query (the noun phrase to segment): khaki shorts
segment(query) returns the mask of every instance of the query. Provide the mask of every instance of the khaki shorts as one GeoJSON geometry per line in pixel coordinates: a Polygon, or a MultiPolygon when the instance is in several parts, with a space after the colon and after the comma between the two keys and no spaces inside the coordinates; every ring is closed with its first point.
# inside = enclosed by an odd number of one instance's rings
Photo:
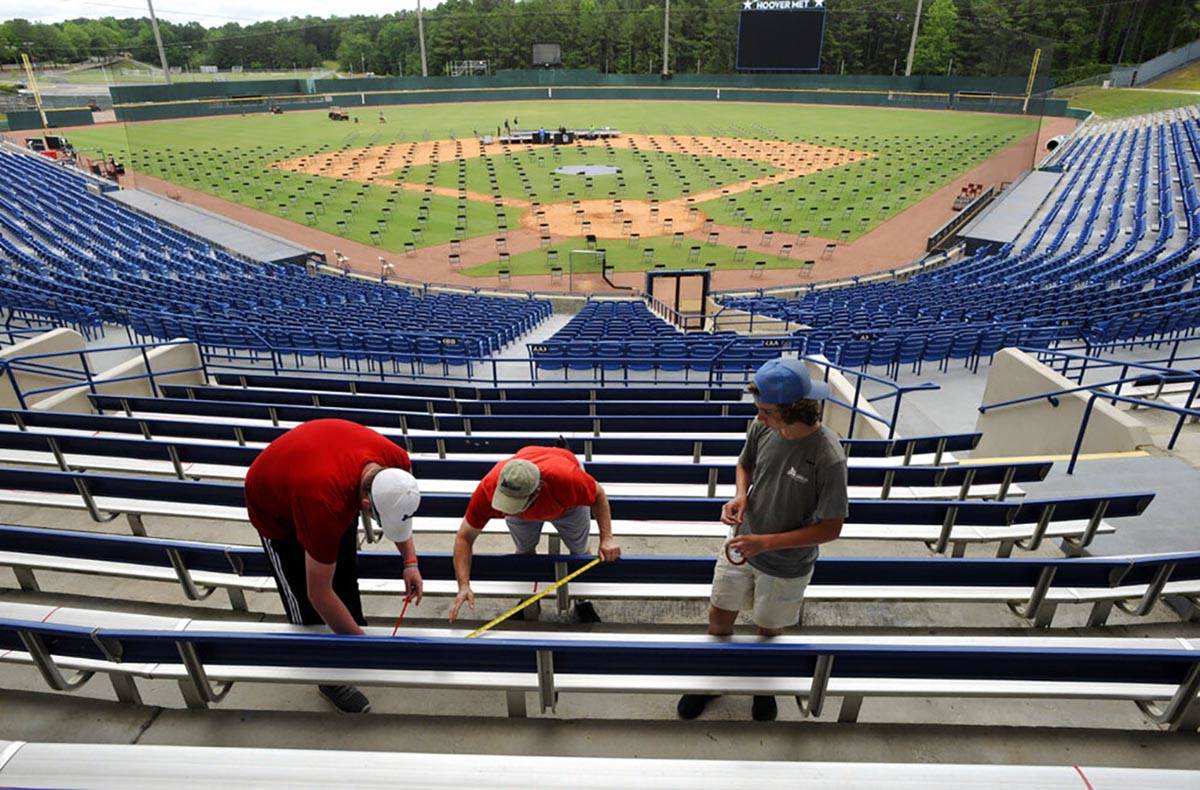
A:
{"type": "Polygon", "coordinates": [[[729,611],[748,611],[756,626],[766,629],[781,629],[796,625],[799,621],[805,590],[812,576],[812,570],[804,576],[795,578],[783,578],[770,575],[756,569],[748,563],[741,565],[731,564],[723,551],[718,556],[714,572],[710,602],[712,606],[729,611]]]}

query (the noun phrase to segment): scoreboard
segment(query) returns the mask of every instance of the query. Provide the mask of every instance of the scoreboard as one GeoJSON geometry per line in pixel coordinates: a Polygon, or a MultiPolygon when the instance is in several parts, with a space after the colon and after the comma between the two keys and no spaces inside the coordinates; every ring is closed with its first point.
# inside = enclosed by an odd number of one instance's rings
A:
{"type": "Polygon", "coordinates": [[[820,67],[826,15],[825,0],[743,0],[739,18],[737,65],[738,71],[817,71],[820,67]]]}

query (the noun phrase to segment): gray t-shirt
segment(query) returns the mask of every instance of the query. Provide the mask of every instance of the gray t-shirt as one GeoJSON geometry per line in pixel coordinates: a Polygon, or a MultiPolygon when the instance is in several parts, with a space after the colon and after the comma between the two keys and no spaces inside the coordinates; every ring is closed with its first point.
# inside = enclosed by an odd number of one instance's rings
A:
{"type": "MultiPolygon", "coordinates": [[[[802,440],[788,440],[758,420],[751,423],[738,463],[751,472],[751,486],[741,531],[753,534],[772,534],[800,529],[825,519],[844,518],[848,515],[847,477],[846,458],[837,435],[825,425],[802,440]]],[[[783,578],[798,578],[808,574],[819,555],[816,545],[761,553],[749,559],[750,565],[766,574],[783,578]]]]}

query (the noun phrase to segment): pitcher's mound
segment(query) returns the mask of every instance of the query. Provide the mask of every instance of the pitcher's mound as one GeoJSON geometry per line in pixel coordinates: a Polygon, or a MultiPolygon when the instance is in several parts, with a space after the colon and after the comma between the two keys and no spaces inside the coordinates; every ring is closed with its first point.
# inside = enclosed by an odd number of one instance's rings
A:
{"type": "Polygon", "coordinates": [[[575,176],[602,176],[615,175],[621,173],[621,168],[609,165],[566,165],[555,168],[553,172],[557,174],[575,176]]]}

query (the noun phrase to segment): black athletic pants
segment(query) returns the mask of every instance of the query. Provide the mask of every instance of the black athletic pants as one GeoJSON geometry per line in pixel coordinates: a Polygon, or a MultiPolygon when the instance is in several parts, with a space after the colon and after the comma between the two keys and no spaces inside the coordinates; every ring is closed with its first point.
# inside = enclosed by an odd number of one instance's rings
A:
{"type": "MultiPolygon", "coordinates": [[[[308,600],[306,578],[305,551],[295,538],[276,539],[261,538],[272,569],[288,620],[293,624],[318,625],[325,621],[308,600]]],[[[354,621],[364,627],[367,621],[363,615],[357,575],[357,542],[358,532],[356,519],[346,530],[340,542],[335,571],[332,582],[334,592],[347,608],[354,621]]]]}

